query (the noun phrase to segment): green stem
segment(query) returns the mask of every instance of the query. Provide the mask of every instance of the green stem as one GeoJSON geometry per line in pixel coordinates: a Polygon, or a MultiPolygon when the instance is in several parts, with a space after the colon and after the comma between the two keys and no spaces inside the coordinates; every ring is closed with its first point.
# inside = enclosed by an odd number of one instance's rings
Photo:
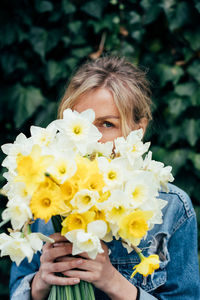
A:
{"type": "Polygon", "coordinates": [[[28,224],[27,227],[27,233],[30,234],[32,233],[30,224],[28,224]]]}
{"type": "Polygon", "coordinates": [[[79,284],[75,284],[77,285],[73,286],[74,296],[76,300],[82,300],[81,293],[80,292],[80,288],[79,284]]]}
{"type": "Polygon", "coordinates": [[[88,283],[88,287],[90,294],[90,298],[91,300],[95,300],[94,288],[93,287],[91,283],[88,283]]]}

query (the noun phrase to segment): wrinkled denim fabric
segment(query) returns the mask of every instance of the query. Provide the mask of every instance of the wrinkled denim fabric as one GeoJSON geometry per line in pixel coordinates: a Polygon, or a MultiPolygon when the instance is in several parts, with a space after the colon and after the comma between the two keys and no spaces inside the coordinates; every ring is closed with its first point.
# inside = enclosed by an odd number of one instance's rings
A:
{"type": "MultiPolygon", "coordinates": [[[[115,268],[128,280],[134,285],[140,287],[140,300],[151,300],[158,299],[165,300],[169,299],[178,300],[195,300],[200,299],[199,286],[199,273],[197,247],[197,226],[195,213],[190,199],[187,194],[180,189],[173,185],[169,184],[169,193],[160,192],[159,197],[167,201],[168,203],[163,210],[163,223],[155,225],[153,229],[148,233],[146,239],[141,241],[139,247],[143,249],[143,253],[146,257],[151,254],[158,254],[161,262],[160,268],[146,278],[137,273],[133,278],[129,278],[133,272],[132,268],[140,262],[138,256],[134,251],[128,254],[126,249],[122,246],[120,241],[114,240],[106,245],[110,248],[110,259],[115,268]]],[[[35,273],[39,269],[41,252],[37,252],[30,264],[26,258],[18,268],[14,262],[12,265],[10,283],[10,300],[30,300],[30,283],[35,273]]],[[[46,225],[42,220],[37,220],[32,227],[33,232],[41,232],[44,234],[49,235],[54,232],[51,220],[46,225]]],[[[110,299],[102,291],[95,289],[96,300],[103,300],[110,299]]],[[[126,295],[128,300],[130,296],[126,295]]]]}

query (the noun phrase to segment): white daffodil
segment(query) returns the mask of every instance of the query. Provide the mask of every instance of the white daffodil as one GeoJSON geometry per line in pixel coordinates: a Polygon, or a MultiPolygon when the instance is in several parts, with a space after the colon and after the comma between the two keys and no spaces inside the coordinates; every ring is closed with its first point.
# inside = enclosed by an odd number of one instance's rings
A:
{"type": "Polygon", "coordinates": [[[120,220],[121,216],[122,217],[129,211],[130,207],[128,195],[121,190],[113,190],[112,192],[111,190],[111,196],[106,201],[97,204],[97,207],[104,210],[106,215],[106,220],[110,223],[114,224],[118,224],[120,220]]]}
{"type": "Polygon", "coordinates": [[[7,168],[10,172],[10,170],[15,170],[17,165],[16,159],[21,155],[27,155],[30,153],[33,143],[31,139],[32,138],[27,138],[24,134],[20,133],[17,137],[14,143],[10,143],[2,145],[1,148],[4,153],[8,155],[7,156],[4,160],[3,159],[2,166],[7,168]]]}
{"type": "Polygon", "coordinates": [[[172,182],[174,179],[173,175],[171,173],[172,168],[171,166],[167,166],[165,167],[163,163],[158,161],[152,160],[152,153],[150,150],[149,152],[146,156],[143,163],[143,169],[146,170],[147,170],[153,173],[157,182],[158,182],[158,185],[162,187],[165,192],[168,192],[167,182],[172,182]]]}
{"type": "Polygon", "coordinates": [[[32,214],[30,209],[28,205],[20,199],[18,198],[19,199],[15,199],[15,201],[9,201],[7,204],[7,208],[3,211],[2,215],[2,219],[5,220],[11,220],[11,223],[14,230],[19,230],[22,228],[26,221],[27,221],[32,218],[32,214]]]}
{"type": "MultiPolygon", "coordinates": [[[[77,169],[76,163],[73,157],[60,155],[59,157],[58,154],[55,158],[55,159],[51,165],[47,168],[47,172],[55,178],[57,182],[61,183],[61,184],[65,182],[66,180],[74,175],[77,169]]],[[[53,152],[52,154],[54,154],[53,152]]]]}
{"type": "Polygon", "coordinates": [[[150,172],[142,171],[133,171],[131,175],[131,177],[128,181],[125,186],[125,193],[129,196],[129,200],[130,204],[133,208],[139,208],[143,209],[145,207],[150,206],[150,210],[152,208],[151,205],[151,199],[154,199],[158,194],[158,189],[155,179],[154,181],[154,177],[150,172]]]}
{"type": "Polygon", "coordinates": [[[93,153],[98,154],[96,155],[100,157],[103,156],[109,158],[110,158],[111,155],[113,151],[113,142],[109,142],[103,143],[97,142],[89,145],[87,150],[88,154],[92,154],[93,153]]]}
{"type": "Polygon", "coordinates": [[[163,216],[162,209],[166,206],[168,202],[164,200],[159,198],[155,198],[154,202],[151,207],[154,207],[153,213],[154,213],[152,217],[149,221],[149,230],[152,229],[155,224],[162,224],[163,220],[163,216]]]}
{"type": "Polygon", "coordinates": [[[84,189],[76,193],[74,197],[71,201],[72,206],[80,213],[86,212],[87,211],[93,206],[97,203],[96,202],[99,198],[100,197],[98,192],[94,191],[86,190],[88,189],[84,189]]]}
{"type": "MultiPolygon", "coordinates": [[[[49,147],[43,149],[44,153],[48,155],[52,155],[56,158],[57,156],[61,156],[74,157],[77,151],[77,149],[75,145],[74,144],[65,133],[61,132],[57,132],[57,133],[53,142],[53,143],[50,144],[49,147]]],[[[62,120],[57,120],[60,121],[62,120]]]]}
{"type": "Polygon", "coordinates": [[[107,225],[105,221],[101,220],[98,220],[88,223],[87,228],[87,232],[92,234],[96,236],[100,239],[103,239],[105,236],[107,232],[107,225]]]}
{"type": "Polygon", "coordinates": [[[35,254],[37,251],[41,251],[43,245],[43,241],[38,233],[31,233],[27,235],[26,238],[28,241],[30,245],[34,252],[35,254]]]}
{"type": "Polygon", "coordinates": [[[89,109],[80,113],[73,111],[70,109],[66,109],[63,114],[63,119],[61,120],[57,120],[55,124],[60,131],[66,134],[69,138],[76,146],[82,155],[83,155],[87,154],[87,149],[88,145],[98,141],[102,136],[102,135],[98,130],[92,123],[93,122],[95,118],[95,114],[93,110],[89,109]]]}
{"type": "Polygon", "coordinates": [[[133,248],[131,246],[124,242],[122,242],[123,247],[127,250],[128,254],[132,252],[133,250],[133,248]]]}
{"type": "Polygon", "coordinates": [[[36,234],[39,239],[45,242],[52,243],[56,242],[55,241],[55,240],[39,232],[33,234],[36,234]]]}
{"type": "Polygon", "coordinates": [[[29,195],[25,185],[23,182],[15,182],[13,177],[13,180],[10,179],[6,185],[4,185],[2,189],[4,193],[5,193],[9,200],[14,201],[20,198],[22,201],[28,204],[30,203],[30,201],[31,195],[29,195]]]}
{"type": "Polygon", "coordinates": [[[10,236],[9,236],[4,233],[0,234],[0,243],[1,257],[4,256],[9,255],[12,261],[16,262],[18,266],[25,257],[29,258],[28,259],[28,262],[31,262],[34,252],[30,245],[30,244],[27,239],[21,237],[21,233],[19,232],[14,232],[16,233],[11,233],[10,236]]]}
{"type": "Polygon", "coordinates": [[[69,232],[65,235],[65,236],[69,241],[73,243],[72,251],[72,255],[77,255],[84,252],[87,252],[88,256],[92,259],[95,259],[98,253],[103,253],[104,251],[102,248],[99,238],[91,233],[87,233],[83,230],[74,230],[69,232]]]}
{"type": "Polygon", "coordinates": [[[31,126],[30,130],[32,139],[34,144],[38,144],[42,147],[43,146],[48,147],[52,144],[54,140],[56,135],[57,129],[56,127],[50,124],[48,124],[50,125],[46,127],[48,128],[43,128],[36,126],[31,126]]]}
{"type": "Polygon", "coordinates": [[[107,184],[108,188],[110,187],[112,188],[121,186],[124,182],[126,178],[127,174],[126,169],[124,164],[124,160],[120,158],[117,158],[113,160],[108,160],[107,158],[103,157],[99,157],[98,159],[98,163],[100,171],[103,173],[105,183],[107,184]]]}
{"type": "Polygon", "coordinates": [[[172,171],[172,167],[171,166],[167,166],[163,168],[162,167],[160,174],[160,182],[161,186],[165,192],[169,192],[169,190],[168,185],[167,187],[168,182],[173,182],[174,180],[174,178],[171,172],[172,171]]]}
{"type": "Polygon", "coordinates": [[[141,164],[141,158],[144,153],[148,151],[150,144],[149,142],[145,143],[142,142],[143,132],[142,128],[138,130],[133,131],[127,136],[126,140],[122,137],[117,138],[115,141],[116,153],[120,153],[123,156],[127,157],[131,165],[133,166],[136,164],[135,168],[138,168],[138,159],[141,164]]]}

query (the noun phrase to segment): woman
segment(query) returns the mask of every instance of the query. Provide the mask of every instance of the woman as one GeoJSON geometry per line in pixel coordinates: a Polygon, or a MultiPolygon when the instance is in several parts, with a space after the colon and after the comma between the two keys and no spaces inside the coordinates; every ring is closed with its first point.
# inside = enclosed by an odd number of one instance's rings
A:
{"type": "MultiPolygon", "coordinates": [[[[133,266],[138,263],[137,255],[133,252],[129,255],[119,242],[102,243],[104,254],[98,254],[95,260],[89,259],[86,253],[81,254],[79,258],[71,257],[72,247],[59,233],[54,233],[51,221],[46,224],[38,220],[33,226],[33,231],[39,231],[51,236],[55,241],[54,245],[47,243],[43,248],[42,252],[35,255],[33,260],[29,265],[25,259],[18,268],[13,264],[11,272],[11,299],[46,299],[52,285],[73,285],[82,280],[92,282],[95,287],[96,299],[128,299],[132,300],[139,299],[143,300],[158,299],[199,299],[199,277],[197,251],[197,233],[195,213],[189,198],[185,193],[173,185],[169,185],[169,193],[160,192],[160,198],[168,201],[168,205],[163,210],[163,223],[155,226],[148,234],[147,238],[139,245],[143,250],[144,255],[158,254],[161,262],[160,267],[153,275],[145,278],[138,274],[134,278],[130,278],[133,266]],[[57,277],[56,272],[62,272],[66,277],[57,277]]],[[[80,68],[72,79],[65,93],[59,109],[59,117],[62,118],[63,111],[68,108],[81,112],[89,108],[95,110],[95,119],[94,123],[102,134],[101,142],[111,141],[122,135],[127,136],[130,131],[141,128],[145,131],[151,117],[150,107],[151,103],[149,87],[143,73],[124,59],[113,57],[106,57],[87,63],[80,68]]]]}

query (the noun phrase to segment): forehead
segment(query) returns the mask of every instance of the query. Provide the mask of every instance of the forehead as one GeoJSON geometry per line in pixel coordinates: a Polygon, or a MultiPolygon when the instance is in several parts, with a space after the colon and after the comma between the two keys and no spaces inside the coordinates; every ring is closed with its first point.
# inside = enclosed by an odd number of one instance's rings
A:
{"type": "Polygon", "coordinates": [[[96,118],[101,117],[105,115],[111,115],[117,117],[119,117],[119,112],[114,100],[112,93],[107,89],[105,88],[99,88],[92,90],[78,97],[78,98],[75,102],[73,109],[79,112],[81,112],[89,108],[94,110],[95,112],[96,118]]]}

